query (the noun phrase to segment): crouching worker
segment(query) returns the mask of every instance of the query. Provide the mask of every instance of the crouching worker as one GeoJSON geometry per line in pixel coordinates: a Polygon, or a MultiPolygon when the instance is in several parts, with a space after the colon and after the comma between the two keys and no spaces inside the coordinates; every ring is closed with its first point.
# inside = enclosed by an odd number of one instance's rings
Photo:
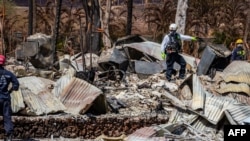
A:
{"type": "Polygon", "coordinates": [[[10,95],[12,91],[15,91],[19,89],[19,83],[16,77],[13,73],[9,71],[4,68],[5,60],[6,60],[5,56],[1,55],[0,56],[0,112],[3,117],[3,119],[4,129],[7,137],[6,139],[7,141],[11,141],[13,136],[13,129],[12,116],[11,101],[11,97],[10,95]],[[12,83],[12,87],[9,89],[8,90],[10,83],[12,83]]]}
{"type": "Polygon", "coordinates": [[[236,42],[236,46],[233,50],[231,56],[231,61],[240,60],[245,60],[245,51],[243,45],[243,40],[242,39],[238,39],[236,42]]]}
{"type": "Polygon", "coordinates": [[[166,35],[165,36],[161,44],[161,54],[163,59],[166,59],[167,70],[166,71],[166,77],[168,81],[171,81],[172,75],[175,71],[173,67],[174,67],[174,63],[177,62],[180,66],[179,77],[180,79],[184,79],[185,78],[186,66],[186,62],[183,57],[178,53],[180,53],[182,49],[182,45],[181,41],[184,40],[190,41],[194,41],[199,40],[195,37],[181,34],[176,32],[177,28],[177,25],[173,23],[169,27],[170,33],[166,35]]]}

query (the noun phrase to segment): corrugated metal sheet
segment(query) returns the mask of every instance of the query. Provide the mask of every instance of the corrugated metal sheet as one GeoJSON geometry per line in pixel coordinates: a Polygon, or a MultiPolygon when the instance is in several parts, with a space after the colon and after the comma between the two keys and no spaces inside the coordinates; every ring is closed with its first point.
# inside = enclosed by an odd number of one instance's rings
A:
{"type": "Polygon", "coordinates": [[[250,96],[244,94],[238,93],[227,93],[229,94],[225,95],[226,96],[233,98],[238,102],[241,103],[245,104],[250,105],[250,96]]]}
{"type": "Polygon", "coordinates": [[[223,73],[222,77],[225,82],[232,82],[230,81],[236,82],[250,84],[250,63],[249,63],[245,61],[234,61],[230,64],[224,69],[222,75],[223,73]]]}
{"type": "Polygon", "coordinates": [[[169,123],[173,123],[184,122],[188,124],[190,124],[199,117],[197,114],[194,114],[190,112],[175,109],[175,111],[174,109],[171,113],[171,115],[169,119],[169,123]]]}
{"type": "Polygon", "coordinates": [[[50,92],[46,91],[42,91],[38,94],[34,94],[30,89],[26,88],[20,88],[23,98],[24,101],[27,106],[22,111],[23,114],[30,115],[43,115],[52,113],[61,112],[65,110],[65,106],[60,102],[60,100],[53,96],[50,92]]]}
{"type": "Polygon", "coordinates": [[[250,96],[250,88],[248,84],[242,83],[232,83],[228,82],[230,83],[222,83],[221,82],[220,87],[221,88],[217,89],[214,90],[221,94],[232,92],[243,93],[248,94],[246,95],[250,96]]]}
{"type": "Polygon", "coordinates": [[[232,104],[237,103],[234,99],[228,97],[216,96],[213,95],[209,93],[206,94],[206,98],[205,105],[204,114],[211,123],[216,124],[218,123],[220,119],[224,116],[224,110],[232,105],[232,104]]]}
{"type": "Polygon", "coordinates": [[[25,108],[25,106],[22,94],[20,90],[20,89],[17,91],[13,91],[11,94],[11,102],[12,112],[15,113],[19,112],[20,110],[25,108]]]}
{"type": "Polygon", "coordinates": [[[238,103],[235,99],[228,97],[220,96],[216,96],[212,94],[211,94],[207,91],[204,90],[197,75],[194,74],[193,77],[193,95],[192,104],[191,108],[195,110],[196,109],[203,109],[204,114],[203,115],[208,121],[214,124],[217,124],[224,115],[224,111],[229,107],[230,107],[234,104],[238,103]]]}
{"type": "Polygon", "coordinates": [[[166,141],[165,137],[153,137],[156,133],[157,131],[153,128],[155,127],[145,127],[137,130],[126,138],[126,141],[166,141]]]}
{"type": "Polygon", "coordinates": [[[108,70],[110,69],[110,65],[114,65],[114,64],[118,65],[122,65],[119,67],[123,68],[123,64],[124,66],[128,60],[128,59],[123,49],[121,50],[120,50],[116,48],[112,48],[107,50],[106,50],[102,52],[97,62],[100,67],[104,70],[108,70]]]}
{"type": "Polygon", "coordinates": [[[82,114],[86,112],[91,106],[94,101],[98,96],[102,94],[102,91],[94,86],[85,81],[74,77],[71,81],[65,88],[60,96],[60,99],[67,109],[66,112],[74,114],[82,114]]]}
{"type": "Polygon", "coordinates": [[[66,110],[66,108],[58,98],[57,98],[49,92],[47,91],[42,91],[44,92],[40,92],[39,95],[39,96],[43,102],[44,102],[47,107],[46,112],[46,114],[49,113],[64,112],[62,111],[66,110]]]}
{"type": "Polygon", "coordinates": [[[231,55],[231,51],[227,48],[228,47],[223,44],[215,44],[211,42],[212,43],[208,43],[208,45],[212,50],[213,48],[213,51],[217,56],[222,57],[229,57],[227,56],[231,55]]]}
{"type": "Polygon", "coordinates": [[[23,97],[25,103],[26,103],[27,106],[24,111],[23,109],[22,112],[23,113],[27,115],[42,115],[46,113],[48,113],[47,110],[48,107],[46,105],[38,95],[39,94],[35,94],[32,92],[27,88],[21,88],[21,90],[23,97]]]}
{"type": "Polygon", "coordinates": [[[66,74],[68,75],[65,75],[59,78],[56,82],[53,90],[52,91],[54,96],[58,97],[62,94],[63,90],[71,81],[71,79],[74,77],[70,74],[66,74]]]}
{"type": "Polygon", "coordinates": [[[169,123],[177,124],[184,123],[191,126],[198,131],[201,132],[212,133],[208,136],[213,136],[216,130],[216,125],[214,125],[211,123],[206,119],[202,117],[197,114],[190,112],[184,110],[176,109],[172,111],[171,116],[169,120],[169,123]]]}
{"type": "Polygon", "coordinates": [[[151,56],[159,60],[163,60],[161,56],[161,44],[154,42],[149,41],[145,41],[145,42],[136,43],[124,44],[124,47],[127,47],[135,49],[141,52],[146,53],[146,54],[151,56]]]}
{"type": "Polygon", "coordinates": [[[90,70],[92,68],[90,67],[98,68],[98,62],[97,64],[99,57],[99,56],[93,53],[92,54],[88,53],[84,54],[84,57],[85,61],[84,59],[85,63],[84,61],[85,64],[83,64],[82,56],[80,55],[81,53],[77,54],[76,55],[71,57],[70,59],[71,61],[71,65],[78,71],[83,71],[83,65],[85,65],[86,68],[90,70]],[[92,59],[91,61],[89,60],[92,59]],[[76,57],[78,58],[75,58],[76,57]]]}
{"type": "Polygon", "coordinates": [[[28,76],[30,77],[26,77],[18,78],[18,82],[19,81],[21,87],[25,87],[30,89],[34,94],[38,94],[39,92],[46,91],[46,90],[50,91],[52,90],[48,87],[54,86],[55,82],[51,80],[40,77],[32,76],[28,76]]]}
{"type": "Polygon", "coordinates": [[[195,110],[199,109],[203,109],[204,107],[205,95],[205,91],[202,86],[198,77],[196,74],[193,74],[193,97],[192,101],[191,108],[195,110]]]}
{"type": "Polygon", "coordinates": [[[250,117],[250,106],[243,105],[241,104],[237,104],[239,105],[234,105],[230,108],[227,108],[227,110],[234,120],[235,121],[239,124],[243,124],[244,120],[250,117]]]}
{"type": "Polygon", "coordinates": [[[183,53],[179,55],[183,56],[184,59],[187,63],[188,64],[192,66],[192,68],[196,69],[197,67],[197,63],[196,58],[187,54],[186,54],[183,53]]]}
{"type": "Polygon", "coordinates": [[[198,75],[207,74],[208,71],[210,66],[214,60],[216,56],[216,55],[213,50],[209,47],[206,47],[203,53],[200,61],[198,65],[197,72],[198,75]]]}
{"type": "Polygon", "coordinates": [[[163,62],[152,62],[140,61],[136,61],[134,62],[135,66],[135,71],[136,73],[145,74],[153,74],[162,72],[165,68],[165,65],[163,65],[167,63],[163,62]]]}
{"type": "Polygon", "coordinates": [[[245,72],[250,73],[250,64],[248,62],[244,61],[233,61],[222,71],[225,73],[231,73],[235,74],[236,73],[245,72]]]}
{"type": "Polygon", "coordinates": [[[191,124],[191,126],[201,132],[209,133],[209,132],[211,133],[215,131],[217,126],[212,124],[205,119],[200,117],[201,118],[199,118],[194,122],[191,124]]]}
{"type": "Polygon", "coordinates": [[[30,77],[26,77],[18,78],[18,79],[20,83],[20,87],[19,91],[15,92],[13,92],[12,99],[12,108],[14,113],[20,111],[21,109],[23,113],[29,115],[42,115],[52,113],[61,112],[65,110],[65,106],[61,103],[62,102],[51,93],[52,89],[55,83],[54,81],[40,77],[32,76],[28,76],[30,77]],[[26,107],[24,107],[24,102],[26,105],[26,107]]]}

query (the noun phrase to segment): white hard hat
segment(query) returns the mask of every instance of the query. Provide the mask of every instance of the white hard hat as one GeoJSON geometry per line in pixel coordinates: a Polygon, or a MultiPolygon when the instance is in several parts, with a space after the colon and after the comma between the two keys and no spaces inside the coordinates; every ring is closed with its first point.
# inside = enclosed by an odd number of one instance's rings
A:
{"type": "Polygon", "coordinates": [[[175,23],[171,23],[173,24],[170,24],[169,29],[170,30],[177,30],[177,25],[175,23]]]}

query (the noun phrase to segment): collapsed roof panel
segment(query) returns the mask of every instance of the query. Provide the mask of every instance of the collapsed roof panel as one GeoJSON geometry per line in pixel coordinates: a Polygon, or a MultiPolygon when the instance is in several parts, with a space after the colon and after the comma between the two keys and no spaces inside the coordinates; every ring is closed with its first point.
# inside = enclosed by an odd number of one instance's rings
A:
{"type": "Polygon", "coordinates": [[[233,105],[232,107],[228,108],[227,109],[227,110],[232,117],[233,119],[236,123],[241,125],[246,123],[247,120],[250,116],[250,106],[246,106],[238,104],[239,105],[233,105]]]}
{"type": "Polygon", "coordinates": [[[62,112],[67,109],[65,107],[60,100],[49,92],[47,91],[43,91],[39,93],[39,96],[43,102],[47,106],[46,110],[46,113],[44,114],[53,113],[62,112]]]}
{"type": "Polygon", "coordinates": [[[236,61],[232,61],[223,71],[223,73],[227,73],[225,74],[229,73],[231,74],[246,73],[250,73],[250,66],[249,62],[237,60],[236,61]]]}
{"type": "Polygon", "coordinates": [[[244,61],[233,61],[233,62],[229,64],[229,65],[223,72],[223,73],[222,77],[225,82],[232,82],[245,83],[249,85],[250,83],[250,64],[248,62],[244,61]]]}
{"type": "Polygon", "coordinates": [[[28,88],[21,88],[21,92],[23,96],[24,101],[27,106],[24,110],[21,111],[22,114],[31,115],[44,115],[42,114],[46,113],[47,108],[48,108],[38,95],[39,94],[35,94],[31,92],[28,88]]]}
{"type": "Polygon", "coordinates": [[[137,73],[144,74],[154,74],[162,72],[166,68],[165,61],[158,62],[154,62],[138,61],[134,61],[135,68],[135,72],[137,73]]]}
{"type": "Polygon", "coordinates": [[[37,94],[41,92],[42,91],[51,91],[51,87],[53,87],[55,83],[54,81],[40,77],[32,76],[28,76],[30,77],[26,77],[18,78],[19,82],[21,87],[25,87],[30,89],[34,94],[37,94]]]}
{"type": "Polygon", "coordinates": [[[187,63],[188,64],[194,69],[197,69],[197,58],[194,57],[187,54],[181,53],[180,55],[182,56],[187,63]]]}
{"type": "MultiPolygon", "coordinates": [[[[123,64],[127,64],[126,63],[128,60],[125,54],[123,53],[125,52],[116,48],[113,48],[102,52],[98,60],[98,65],[104,70],[109,70],[110,68],[111,63],[110,65],[111,62],[112,64],[113,65],[118,65],[118,66],[123,64]]],[[[127,67],[126,65],[125,67],[127,67]]],[[[121,68],[123,68],[122,66],[121,68]]]]}
{"type": "Polygon", "coordinates": [[[12,105],[16,105],[12,107],[14,108],[13,113],[17,113],[17,112],[21,111],[22,114],[29,115],[42,115],[60,112],[63,112],[65,109],[64,105],[61,102],[58,98],[54,97],[52,93],[48,91],[41,91],[37,94],[34,94],[31,90],[26,87],[21,87],[20,90],[19,90],[22,96],[19,95],[19,93],[15,92],[17,94],[12,95],[12,105]],[[22,105],[25,103],[26,107],[22,105]],[[23,100],[22,102],[19,100],[23,100]]]}
{"type": "Polygon", "coordinates": [[[71,64],[76,70],[77,71],[83,71],[84,68],[90,70],[92,66],[92,68],[99,68],[98,63],[97,64],[99,57],[99,56],[93,53],[88,53],[84,54],[84,61],[86,62],[83,62],[82,56],[80,52],[79,54],[77,54],[73,56],[70,58],[71,64]]]}
{"type": "Polygon", "coordinates": [[[225,45],[217,44],[208,44],[202,54],[201,60],[200,61],[198,65],[197,75],[206,75],[209,73],[210,69],[222,70],[225,69],[230,62],[229,58],[228,57],[230,56],[231,52],[225,45]]]}
{"type": "Polygon", "coordinates": [[[64,88],[70,83],[72,78],[73,78],[73,75],[69,74],[65,74],[67,75],[64,75],[58,79],[55,83],[54,89],[52,91],[54,95],[54,96],[59,97],[63,91],[64,88]]]}
{"type": "Polygon", "coordinates": [[[238,102],[241,103],[245,104],[250,105],[250,96],[245,94],[237,93],[227,93],[226,96],[233,98],[238,102]]]}
{"type": "Polygon", "coordinates": [[[229,93],[229,92],[244,93],[248,95],[249,97],[250,95],[250,88],[248,84],[244,83],[221,83],[219,88],[214,91],[216,91],[220,93],[221,94],[229,93]]]}
{"type": "MultiPolygon", "coordinates": [[[[192,133],[191,131],[191,134],[194,134],[196,132],[198,132],[202,134],[205,132],[206,133],[206,137],[210,139],[209,140],[214,137],[217,130],[217,125],[214,125],[207,120],[202,117],[198,116],[198,115],[188,111],[179,109],[174,109],[171,114],[171,116],[168,124],[163,126],[164,128],[168,127],[168,130],[171,132],[175,131],[174,130],[173,126],[180,124],[180,125],[184,123],[187,125],[188,125],[194,129],[192,133]]],[[[181,135],[187,136],[190,134],[184,131],[181,135]]]]}
{"type": "MultiPolygon", "coordinates": [[[[217,96],[208,92],[209,91],[205,91],[205,98],[203,98],[202,102],[204,102],[203,117],[207,119],[210,123],[215,124],[217,124],[222,118],[225,114],[225,113],[229,112],[229,114],[226,114],[229,121],[233,121],[231,123],[237,122],[236,123],[236,124],[240,124],[244,122],[242,121],[248,117],[249,117],[250,112],[249,111],[249,106],[243,104],[238,100],[233,97],[217,96]],[[241,110],[242,108],[242,112],[241,110]]],[[[196,80],[198,84],[200,82],[196,80]]]]}
{"type": "Polygon", "coordinates": [[[32,92],[27,88],[21,88],[21,92],[24,100],[24,102],[27,106],[21,112],[22,114],[29,115],[42,115],[54,113],[61,112],[63,112],[65,109],[64,105],[60,102],[60,100],[53,96],[50,92],[46,91],[40,92],[39,94],[35,94],[32,92]]]}
{"type": "Polygon", "coordinates": [[[217,56],[222,57],[229,57],[231,55],[231,51],[223,44],[216,44],[209,42],[211,43],[206,44],[212,49],[213,49],[214,52],[217,56]]]}
{"type": "Polygon", "coordinates": [[[155,136],[157,132],[157,130],[154,130],[156,129],[152,126],[153,127],[145,127],[137,130],[131,134],[126,138],[126,141],[157,141],[155,140],[160,141],[166,141],[166,138],[164,137],[155,137],[155,136]]]}
{"type": "Polygon", "coordinates": [[[207,47],[206,47],[203,53],[200,61],[198,65],[197,71],[197,75],[207,74],[208,71],[210,66],[215,58],[216,56],[216,55],[211,48],[207,47]]]}
{"type": "Polygon", "coordinates": [[[149,41],[144,41],[146,42],[134,43],[126,44],[122,45],[126,48],[126,47],[128,48],[132,48],[137,50],[143,53],[147,53],[146,54],[155,58],[158,60],[162,60],[160,52],[161,52],[161,45],[158,43],[153,42],[149,41]]]}
{"type": "MultiPolygon", "coordinates": [[[[70,82],[64,89],[62,93],[59,97],[62,102],[65,106],[67,108],[65,112],[73,114],[84,114],[91,106],[96,99],[98,97],[103,94],[101,90],[85,81],[74,77],[75,78],[72,78],[70,82]]],[[[106,105],[103,105],[99,107],[102,107],[106,105]]]]}
{"type": "Polygon", "coordinates": [[[32,115],[42,115],[52,113],[61,112],[65,110],[65,109],[64,105],[60,102],[60,100],[53,96],[51,92],[53,87],[54,87],[55,82],[41,77],[29,76],[30,77],[26,77],[18,78],[20,85],[20,90],[21,91],[17,91],[17,94],[11,95],[13,100],[12,101],[17,105],[13,105],[14,112],[17,112],[21,110],[23,114],[32,115]],[[23,97],[23,101],[27,106],[28,107],[22,107],[22,102],[20,101],[22,98],[19,97],[23,97]],[[21,95],[18,94],[18,92],[20,92],[21,95]]]}
{"type": "Polygon", "coordinates": [[[234,99],[226,97],[219,96],[215,96],[211,94],[207,93],[206,97],[204,113],[205,116],[211,123],[216,124],[221,120],[224,115],[224,113],[225,109],[230,107],[233,104],[237,103],[234,99]]]}
{"type": "Polygon", "coordinates": [[[13,113],[17,113],[18,112],[24,108],[25,108],[25,106],[22,94],[20,90],[20,89],[17,91],[13,91],[11,94],[11,103],[12,111],[13,113]]]}
{"type": "Polygon", "coordinates": [[[135,35],[129,35],[124,37],[118,38],[116,42],[115,41],[114,46],[118,46],[124,44],[132,43],[137,42],[142,42],[147,41],[147,39],[137,34],[135,35]]]}
{"type": "Polygon", "coordinates": [[[193,96],[192,101],[191,108],[195,110],[199,109],[203,109],[204,108],[205,94],[205,90],[203,88],[202,84],[201,84],[199,79],[197,75],[195,74],[193,74],[193,82],[192,80],[193,86],[193,96]]]}

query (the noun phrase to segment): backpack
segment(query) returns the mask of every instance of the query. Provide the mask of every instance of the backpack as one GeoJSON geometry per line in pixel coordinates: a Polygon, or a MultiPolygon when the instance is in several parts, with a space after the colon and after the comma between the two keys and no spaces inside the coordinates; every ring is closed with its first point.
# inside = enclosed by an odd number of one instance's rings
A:
{"type": "Polygon", "coordinates": [[[0,91],[1,91],[5,90],[3,89],[6,88],[8,84],[7,80],[5,76],[5,70],[1,70],[0,73],[0,91]]]}
{"type": "Polygon", "coordinates": [[[169,37],[169,41],[166,46],[165,49],[166,53],[165,51],[166,54],[169,50],[172,52],[179,52],[181,49],[181,42],[180,35],[177,33],[171,33],[167,36],[169,37]]]}

